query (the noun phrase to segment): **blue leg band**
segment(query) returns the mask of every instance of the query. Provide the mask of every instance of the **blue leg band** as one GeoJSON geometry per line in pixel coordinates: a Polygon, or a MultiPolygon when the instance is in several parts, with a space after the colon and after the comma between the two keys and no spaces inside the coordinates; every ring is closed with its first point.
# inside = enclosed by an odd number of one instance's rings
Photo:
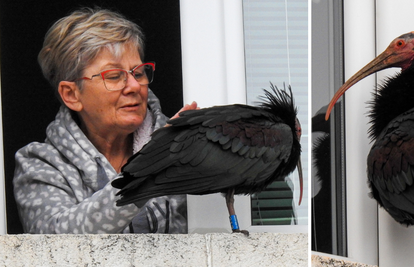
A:
{"type": "Polygon", "coordinates": [[[230,215],[230,221],[232,229],[233,230],[239,230],[239,226],[238,222],[237,217],[236,215],[230,215]]]}

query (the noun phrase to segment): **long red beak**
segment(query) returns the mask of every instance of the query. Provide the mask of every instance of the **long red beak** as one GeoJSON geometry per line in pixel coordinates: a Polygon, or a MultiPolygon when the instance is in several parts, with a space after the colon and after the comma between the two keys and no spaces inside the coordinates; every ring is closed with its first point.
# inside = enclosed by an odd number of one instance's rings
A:
{"type": "Polygon", "coordinates": [[[327,113],[326,111],[325,119],[328,120],[330,113],[338,99],[352,86],[356,83],[369,75],[384,69],[392,67],[400,67],[404,70],[410,66],[414,57],[413,46],[413,33],[407,33],[393,40],[386,50],[369,63],[345,82],[338,90],[333,97],[328,106],[327,113]]]}
{"type": "Polygon", "coordinates": [[[297,167],[299,175],[300,188],[300,192],[299,205],[301,204],[303,195],[303,180],[302,167],[301,160],[300,157],[297,163],[297,167]]]}

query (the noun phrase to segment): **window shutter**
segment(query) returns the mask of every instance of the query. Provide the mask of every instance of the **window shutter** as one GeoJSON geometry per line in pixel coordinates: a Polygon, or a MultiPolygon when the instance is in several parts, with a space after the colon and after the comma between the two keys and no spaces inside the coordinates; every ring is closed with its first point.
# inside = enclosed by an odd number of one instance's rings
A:
{"type": "Polygon", "coordinates": [[[270,89],[270,81],[279,88],[290,85],[298,108],[298,115],[302,128],[302,136],[301,140],[302,150],[302,161],[304,181],[303,198],[301,206],[297,206],[299,198],[299,185],[297,171],[292,172],[290,178],[293,183],[290,187],[287,182],[276,182],[263,192],[252,197],[252,224],[256,226],[260,219],[260,224],[271,224],[275,225],[288,224],[292,221],[307,225],[308,196],[307,192],[308,184],[306,179],[308,171],[308,69],[308,0],[243,0],[246,68],[247,103],[251,105],[257,105],[258,95],[263,95],[263,89],[270,89]],[[297,220],[291,220],[294,209],[297,216],[297,220]]]}
{"type": "Polygon", "coordinates": [[[289,187],[288,182],[282,181],[277,181],[269,185],[266,190],[260,193],[252,195],[251,199],[252,215],[252,225],[290,225],[295,217],[293,207],[293,190],[289,187]]]}

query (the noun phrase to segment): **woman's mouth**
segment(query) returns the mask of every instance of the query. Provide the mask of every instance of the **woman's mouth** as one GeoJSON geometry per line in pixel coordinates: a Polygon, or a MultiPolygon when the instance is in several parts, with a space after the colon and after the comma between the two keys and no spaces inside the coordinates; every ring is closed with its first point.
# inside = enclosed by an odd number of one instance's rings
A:
{"type": "Polygon", "coordinates": [[[135,110],[139,108],[137,107],[141,106],[137,103],[135,104],[128,104],[121,107],[123,110],[135,110]]]}

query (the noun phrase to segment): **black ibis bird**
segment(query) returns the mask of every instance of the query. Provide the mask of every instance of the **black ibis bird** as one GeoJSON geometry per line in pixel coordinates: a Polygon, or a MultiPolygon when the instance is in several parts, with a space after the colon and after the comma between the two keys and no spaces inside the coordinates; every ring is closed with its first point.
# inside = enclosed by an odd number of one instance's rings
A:
{"type": "Polygon", "coordinates": [[[116,205],[123,205],[134,203],[141,207],[149,198],[167,195],[191,194],[202,195],[220,192],[224,194],[230,216],[230,220],[233,232],[242,232],[248,235],[247,231],[240,231],[234,208],[234,194],[252,194],[262,190],[275,180],[282,180],[297,167],[299,172],[300,188],[300,203],[302,198],[303,184],[302,170],[300,158],[301,150],[300,140],[301,134],[301,128],[297,116],[297,109],[294,104],[291,88],[289,87],[290,94],[271,85],[272,92],[266,91],[261,106],[257,107],[239,104],[184,111],[176,118],[168,121],[169,126],[160,129],[154,132],[150,141],[123,166],[120,177],[112,182],[113,187],[121,189],[117,194],[121,196],[116,205]]]}
{"type": "Polygon", "coordinates": [[[401,71],[394,76],[386,79],[373,95],[373,100],[369,103],[370,107],[369,115],[371,125],[369,132],[373,144],[367,159],[367,165],[368,183],[371,189],[371,194],[386,211],[399,223],[409,225],[414,224],[414,187],[413,183],[414,171],[414,67],[413,63],[414,57],[414,31],[402,35],[392,41],[388,48],[354,75],[339,89],[330,102],[325,119],[329,119],[329,114],[335,103],[345,91],[364,77],[381,70],[392,67],[400,67],[401,71]]]}

